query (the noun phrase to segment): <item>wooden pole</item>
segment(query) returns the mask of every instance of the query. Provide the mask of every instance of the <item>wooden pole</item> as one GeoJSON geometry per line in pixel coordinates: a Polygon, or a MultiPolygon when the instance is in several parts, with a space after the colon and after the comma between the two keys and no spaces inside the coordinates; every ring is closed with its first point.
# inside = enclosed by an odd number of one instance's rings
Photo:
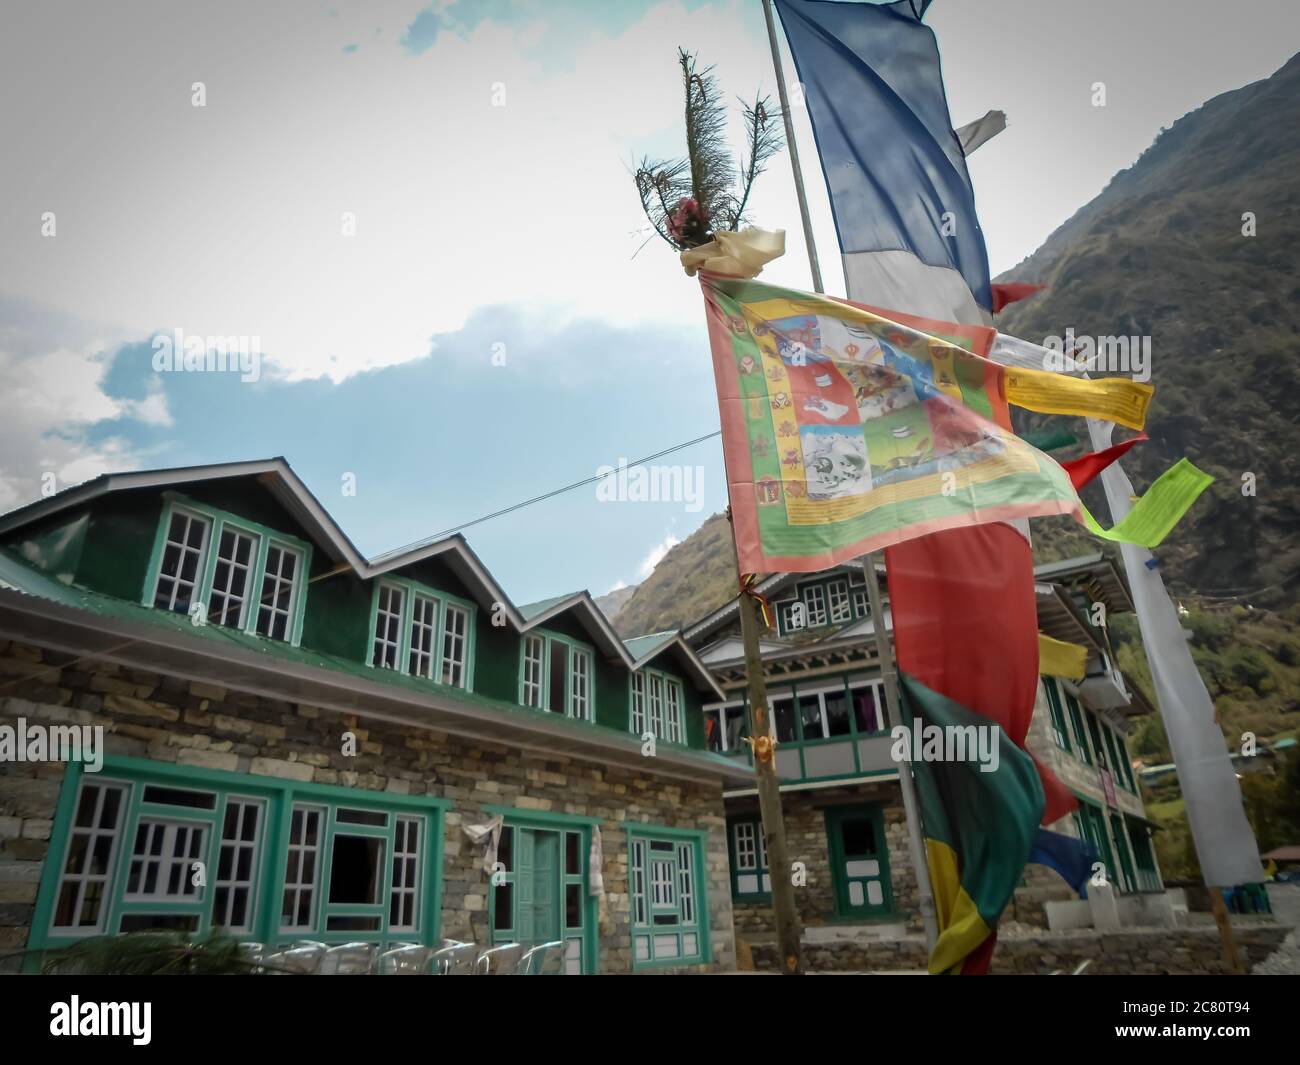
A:
{"type": "MultiPolygon", "coordinates": [[[[802,975],[804,971],[801,941],[801,928],[795,903],[790,860],[786,839],[779,783],[775,765],[775,749],[760,648],[759,619],[756,600],[742,592],[738,599],[752,729],[751,742],[760,809],[772,888],[772,900],[781,970],[784,975],[802,975]]],[[[742,579],[733,526],[732,539],[738,582],[742,579]]],[[[726,516],[732,521],[730,506],[726,516]]]]}
{"type": "Polygon", "coordinates": [[[787,147],[789,152],[806,245],[811,269],[814,291],[821,294],[824,290],[801,170],[782,65],[780,61],[779,50],[772,11],[771,0],[764,0],[764,11],[785,131],[787,147]]]}
{"type": "Polygon", "coordinates": [[[1229,914],[1220,888],[1207,885],[1213,914],[1215,919],[1223,949],[1225,963],[1228,973],[1234,975],[1245,975],[1245,968],[1232,928],[1229,914]]]}
{"type": "MultiPolygon", "coordinates": [[[[913,867],[916,873],[920,910],[929,950],[933,951],[938,934],[936,912],[914,786],[909,762],[899,763],[898,771],[913,867]]],[[[876,554],[872,553],[861,559],[871,613],[877,653],[885,691],[889,729],[904,725],[899,699],[897,676],[891,641],[886,631],[881,593],[875,567],[876,554]]]]}

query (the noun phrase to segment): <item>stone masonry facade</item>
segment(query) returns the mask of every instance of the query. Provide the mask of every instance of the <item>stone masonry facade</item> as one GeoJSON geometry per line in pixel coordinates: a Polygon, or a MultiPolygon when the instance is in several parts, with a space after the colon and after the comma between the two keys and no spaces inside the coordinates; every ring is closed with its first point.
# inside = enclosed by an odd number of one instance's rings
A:
{"type": "MultiPolygon", "coordinates": [[[[799,792],[785,792],[782,797],[787,843],[791,860],[805,863],[807,883],[795,888],[796,904],[803,927],[824,925],[835,921],[836,907],[825,815],[827,807],[842,805],[872,805],[882,807],[891,882],[893,914],[881,919],[887,923],[907,923],[909,928],[921,929],[916,878],[910,855],[904,813],[897,783],[890,782],[799,792]]],[[[734,919],[737,934],[756,942],[775,935],[771,906],[767,902],[734,902],[734,919]]],[[[759,816],[756,798],[729,801],[727,809],[728,816],[759,816]]]]}
{"type": "MultiPolygon", "coordinates": [[[[1226,973],[1222,946],[1215,926],[1173,929],[1140,929],[1102,933],[1087,931],[1066,934],[1000,938],[993,956],[992,973],[1035,975],[1071,973],[1086,961],[1085,975],[1221,975],[1226,973]]],[[[847,972],[924,971],[927,955],[923,936],[910,936],[904,939],[885,942],[858,941],[805,945],[805,964],[812,970],[847,972]]],[[[1288,934],[1288,927],[1273,924],[1233,927],[1248,970],[1276,951],[1288,934]]],[[[753,948],[754,964],[759,971],[778,971],[777,952],[772,944],[762,944],[753,948]]]]}
{"type": "MultiPolygon", "coordinates": [[[[706,831],[704,882],[707,890],[711,964],[680,969],[656,968],[655,972],[735,970],[735,946],[721,783],[695,783],[455,737],[442,732],[371,720],[309,705],[281,702],[220,687],[0,640],[0,725],[32,724],[104,726],[106,753],[199,767],[402,794],[435,796],[449,800],[443,844],[442,936],[488,943],[488,876],[462,825],[486,820],[485,806],[502,806],[598,818],[602,837],[604,893],[599,906],[599,972],[615,973],[632,971],[627,823],[706,831]],[[341,754],[343,732],[354,732],[359,745],[355,757],[341,754]]],[[[61,763],[0,762],[0,955],[25,949],[65,768],[61,763]]]]}

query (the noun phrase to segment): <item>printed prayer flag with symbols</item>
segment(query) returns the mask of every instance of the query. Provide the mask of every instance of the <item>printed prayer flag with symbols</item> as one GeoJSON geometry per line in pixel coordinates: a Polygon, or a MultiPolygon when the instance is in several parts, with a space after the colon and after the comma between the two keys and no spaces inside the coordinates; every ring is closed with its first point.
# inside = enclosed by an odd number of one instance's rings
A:
{"type": "Polygon", "coordinates": [[[993,341],[994,331],[896,315],[897,321],[861,305],[753,281],[701,274],[708,313],[730,491],[742,572],[816,571],[885,547],[941,530],[1037,515],[1071,514],[1100,534],[1084,511],[1067,473],[1056,461],[1006,429],[1008,402],[1031,409],[1100,415],[1140,429],[1151,397],[1151,386],[1123,379],[1080,381],[1030,369],[1004,367],[981,356],[993,341]]]}

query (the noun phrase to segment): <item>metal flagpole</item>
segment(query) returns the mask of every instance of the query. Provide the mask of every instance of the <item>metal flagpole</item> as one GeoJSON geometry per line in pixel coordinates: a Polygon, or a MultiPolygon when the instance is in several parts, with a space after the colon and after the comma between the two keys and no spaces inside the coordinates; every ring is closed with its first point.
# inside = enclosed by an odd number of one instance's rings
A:
{"type": "MultiPolygon", "coordinates": [[[[824,292],[793,126],[770,0],[762,0],[796,191],[815,292],[824,292]]],[[[910,764],[899,764],[899,777],[913,867],[916,873],[921,914],[929,948],[933,949],[938,933],[933,896],[910,764]]],[[[872,614],[877,653],[885,689],[887,713],[890,729],[903,724],[897,689],[897,674],[890,638],[885,631],[882,601],[872,553],[861,560],[872,614]]]]}
{"type": "Polygon", "coordinates": [[[782,112],[787,145],[789,152],[806,245],[812,276],[814,291],[820,293],[824,291],[803,181],[782,65],[780,61],[779,51],[772,10],[771,0],[763,0],[765,16],[778,90],[779,101],[782,112]]]}
{"type": "MultiPolygon", "coordinates": [[[[919,814],[909,759],[899,764],[898,770],[913,867],[916,872],[920,909],[928,946],[932,951],[938,936],[936,914],[919,814]]],[[[897,671],[890,638],[886,632],[882,599],[875,567],[876,552],[861,559],[872,617],[873,628],[885,693],[889,729],[907,725],[902,719],[898,691],[897,671]]]]}

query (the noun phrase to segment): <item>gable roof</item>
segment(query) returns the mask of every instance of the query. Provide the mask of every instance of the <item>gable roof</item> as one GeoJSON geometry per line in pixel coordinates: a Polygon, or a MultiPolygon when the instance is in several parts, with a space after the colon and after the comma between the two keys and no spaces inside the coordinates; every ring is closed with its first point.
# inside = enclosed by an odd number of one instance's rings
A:
{"type": "MultiPolygon", "coordinates": [[[[430,558],[440,558],[487,609],[499,604],[518,633],[526,632],[563,613],[573,611],[607,657],[618,660],[631,671],[640,665],[588,592],[583,590],[519,606],[510,599],[460,533],[365,558],[283,457],[102,475],[0,516],[0,535],[116,492],[144,489],[165,489],[201,481],[251,477],[268,490],[336,565],[334,569],[311,579],[315,582],[347,571],[366,581],[430,558]]],[[[720,693],[715,680],[688,645],[681,643],[691,673],[705,688],[720,693]]],[[[55,598],[64,586],[52,581],[47,598],[55,598]]]]}
{"type": "Polygon", "coordinates": [[[347,562],[357,569],[366,563],[355,546],[282,457],[266,459],[101,475],[0,516],[0,535],[107,495],[121,491],[152,488],[163,489],[193,482],[237,478],[256,478],[312,537],[313,541],[338,563],[347,562]]]}
{"type": "Polygon", "coordinates": [[[714,753],[663,746],[649,765],[641,754],[640,738],[624,731],[573,720],[562,714],[528,712],[515,704],[434,681],[362,665],[353,660],[216,625],[196,629],[187,617],[57,581],[22,562],[11,552],[0,547],[0,636],[36,643],[63,652],[203,682],[287,702],[300,703],[511,746],[591,759],[641,772],[693,780],[722,778],[734,783],[753,779],[748,766],[714,753]]]}
{"type": "Polygon", "coordinates": [[[664,653],[673,650],[680,654],[688,669],[696,678],[698,688],[707,689],[719,700],[725,698],[725,692],[716,678],[693,648],[684,639],[680,630],[675,629],[633,638],[623,641],[634,664],[634,668],[639,670],[664,653]]]}

